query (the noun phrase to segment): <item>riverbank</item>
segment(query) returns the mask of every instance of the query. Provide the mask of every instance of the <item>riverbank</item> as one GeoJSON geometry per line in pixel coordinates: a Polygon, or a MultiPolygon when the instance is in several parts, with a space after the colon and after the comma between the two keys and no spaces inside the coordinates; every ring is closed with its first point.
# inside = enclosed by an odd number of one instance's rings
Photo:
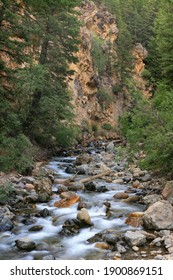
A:
{"type": "Polygon", "coordinates": [[[63,156],[53,158],[49,163],[37,162],[31,176],[22,176],[18,174],[1,174],[0,180],[1,186],[5,185],[6,191],[5,196],[1,197],[0,216],[0,246],[2,254],[0,258],[5,259],[91,259],[173,259],[173,240],[172,236],[173,222],[173,203],[172,183],[153,177],[149,172],[141,170],[134,164],[129,166],[126,159],[120,159],[117,152],[119,145],[113,141],[109,143],[98,142],[91,144],[87,147],[64,152],[63,156]]]}

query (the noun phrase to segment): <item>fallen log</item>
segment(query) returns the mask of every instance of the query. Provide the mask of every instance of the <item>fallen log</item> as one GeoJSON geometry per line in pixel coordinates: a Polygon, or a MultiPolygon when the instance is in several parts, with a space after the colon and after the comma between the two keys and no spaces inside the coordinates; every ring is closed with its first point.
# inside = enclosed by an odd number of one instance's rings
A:
{"type": "Polygon", "coordinates": [[[82,180],[77,181],[77,183],[86,183],[93,180],[101,178],[104,176],[108,175],[109,174],[113,172],[111,170],[107,170],[107,171],[100,173],[96,175],[91,176],[86,178],[80,179],[82,180]]]}

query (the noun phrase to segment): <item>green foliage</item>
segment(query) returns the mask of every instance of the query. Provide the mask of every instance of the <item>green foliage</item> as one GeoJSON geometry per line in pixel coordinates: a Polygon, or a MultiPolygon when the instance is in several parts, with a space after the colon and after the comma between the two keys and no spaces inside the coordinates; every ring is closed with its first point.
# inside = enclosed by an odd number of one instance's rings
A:
{"type": "Polygon", "coordinates": [[[111,131],[113,128],[110,123],[104,123],[102,126],[102,128],[108,131],[111,131]]]}
{"type": "Polygon", "coordinates": [[[93,35],[92,39],[92,43],[91,54],[93,59],[94,65],[94,66],[97,70],[99,75],[102,75],[105,70],[106,70],[106,66],[108,61],[108,59],[106,55],[103,51],[102,47],[103,43],[103,40],[98,37],[99,36],[93,35]]]}
{"type": "Polygon", "coordinates": [[[14,192],[14,188],[12,184],[8,182],[2,185],[0,185],[0,204],[5,204],[8,200],[10,195],[14,192]]]}
{"type": "Polygon", "coordinates": [[[34,154],[35,150],[32,145],[28,138],[22,134],[20,134],[15,137],[8,137],[4,135],[0,135],[0,162],[1,170],[7,172],[15,170],[23,174],[28,172],[32,169],[34,154]]]}
{"type": "Polygon", "coordinates": [[[91,128],[92,128],[93,133],[94,132],[98,132],[98,128],[97,124],[93,123],[91,128]]]}
{"type": "Polygon", "coordinates": [[[172,173],[173,165],[172,161],[173,151],[173,132],[172,134],[173,128],[172,116],[173,112],[173,90],[166,85],[161,83],[158,87],[153,99],[149,101],[143,98],[136,99],[136,103],[131,112],[126,112],[122,118],[120,122],[121,130],[130,143],[133,150],[136,151],[140,150],[142,146],[142,148],[146,154],[146,158],[141,161],[142,166],[146,168],[152,168],[159,171],[163,173],[172,173]]]}
{"type": "Polygon", "coordinates": [[[73,8],[82,1],[78,0],[73,1],[69,0],[56,1],[58,0],[22,1],[2,0],[0,16],[0,50],[2,57],[7,58],[0,62],[0,130],[1,134],[0,139],[0,149],[1,157],[0,162],[1,170],[6,171],[10,171],[14,169],[19,172],[24,173],[31,168],[33,161],[33,150],[31,142],[37,144],[41,145],[46,148],[51,148],[59,145],[64,146],[71,145],[77,134],[76,129],[73,129],[73,109],[70,102],[71,98],[67,89],[66,78],[73,73],[68,68],[69,63],[77,61],[75,54],[78,48],[79,29],[80,25],[77,19],[76,14],[73,8]],[[25,9],[22,8],[24,3],[25,9]]]}
{"type": "Polygon", "coordinates": [[[107,90],[102,87],[101,87],[98,92],[97,95],[98,100],[102,109],[103,110],[107,109],[110,104],[114,101],[114,97],[113,97],[112,93],[108,92],[107,90]]]}

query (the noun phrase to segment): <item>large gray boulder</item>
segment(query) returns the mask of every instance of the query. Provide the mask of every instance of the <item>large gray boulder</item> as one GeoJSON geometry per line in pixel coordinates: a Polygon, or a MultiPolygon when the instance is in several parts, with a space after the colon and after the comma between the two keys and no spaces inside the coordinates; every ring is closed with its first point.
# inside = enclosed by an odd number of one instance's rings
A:
{"type": "Polygon", "coordinates": [[[126,241],[129,245],[129,246],[133,247],[134,246],[141,246],[145,244],[146,242],[146,237],[142,232],[138,231],[127,231],[124,236],[124,237],[126,241]]]}
{"type": "Polygon", "coordinates": [[[168,200],[173,206],[173,181],[168,181],[165,186],[162,192],[162,195],[165,200],[168,200]]]}
{"type": "Polygon", "coordinates": [[[173,229],[173,208],[171,204],[167,201],[158,201],[152,205],[144,212],[143,221],[144,227],[146,227],[148,229],[160,230],[163,229],[173,229]]]}

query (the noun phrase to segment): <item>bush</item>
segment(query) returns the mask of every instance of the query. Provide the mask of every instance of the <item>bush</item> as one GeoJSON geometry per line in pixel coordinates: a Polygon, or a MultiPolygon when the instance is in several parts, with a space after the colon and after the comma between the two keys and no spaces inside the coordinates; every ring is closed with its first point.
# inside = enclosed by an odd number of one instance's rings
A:
{"type": "Polygon", "coordinates": [[[102,126],[102,128],[108,131],[111,131],[113,129],[112,126],[108,123],[104,123],[102,126]]]}
{"type": "Polygon", "coordinates": [[[5,204],[8,200],[10,195],[10,193],[11,195],[14,190],[14,188],[11,183],[8,182],[3,185],[0,185],[0,204],[5,204]]]}
{"type": "Polygon", "coordinates": [[[99,102],[102,109],[103,110],[105,110],[114,100],[114,99],[111,93],[107,91],[102,87],[103,88],[100,88],[97,94],[97,97],[99,102]]]}
{"type": "Polygon", "coordinates": [[[0,139],[0,155],[1,153],[0,161],[1,171],[8,172],[15,170],[23,174],[29,172],[32,168],[35,149],[34,150],[33,146],[29,140],[25,135],[21,134],[15,137],[9,137],[1,136],[0,139]]]}
{"type": "Polygon", "coordinates": [[[92,43],[91,54],[93,59],[94,65],[94,66],[97,70],[99,75],[103,74],[103,73],[106,69],[107,62],[107,58],[105,54],[104,54],[102,49],[103,41],[99,37],[95,35],[92,39],[92,43]]]}
{"type": "Polygon", "coordinates": [[[120,124],[121,130],[123,134],[128,140],[133,150],[138,151],[141,145],[147,157],[141,160],[141,167],[153,169],[165,174],[173,173],[173,163],[172,159],[173,155],[173,124],[172,120],[173,110],[173,92],[170,88],[163,84],[160,84],[152,100],[148,101],[139,97],[139,100],[136,97],[135,106],[130,112],[126,112],[120,120],[120,124]]]}

